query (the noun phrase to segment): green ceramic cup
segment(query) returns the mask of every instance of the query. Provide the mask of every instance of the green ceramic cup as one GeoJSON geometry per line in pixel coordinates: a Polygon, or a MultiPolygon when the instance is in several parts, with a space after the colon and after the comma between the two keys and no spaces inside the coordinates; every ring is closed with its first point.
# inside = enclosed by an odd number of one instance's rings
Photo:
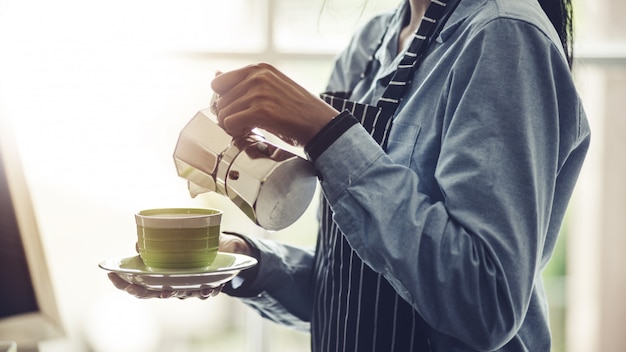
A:
{"type": "Polygon", "coordinates": [[[221,217],[222,211],[215,209],[191,208],[163,208],[142,210],[135,214],[138,239],[137,243],[140,256],[147,267],[180,269],[204,267],[212,264],[218,252],[221,217]]]}

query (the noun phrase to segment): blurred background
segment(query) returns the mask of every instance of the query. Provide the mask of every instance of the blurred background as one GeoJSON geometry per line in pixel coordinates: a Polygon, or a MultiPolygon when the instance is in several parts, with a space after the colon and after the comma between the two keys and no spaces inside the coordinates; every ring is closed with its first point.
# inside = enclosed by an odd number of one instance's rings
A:
{"type": "MultiPolygon", "coordinates": [[[[172,155],[179,131],[196,112],[208,106],[211,95],[210,82],[217,70],[224,71],[261,61],[272,63],[312,92],[322,92],[335,58],[357,27],[375,13],[396,7],[396,0],[323,0],[123,0],[95,1],[83,0],[0,0],[0,119],[15,142],[33,204],[51,283],[50,294],[57,308],[64,335],[38,343],[41,352],[126,351],[309,351],[309,335],[263,321],[241,303],[224,295],[207,300],[137,300],[115,289],[97,264],[104,259],[134,254],[135,229],[133,213],[142,208],[184,206],[205,206],[225,209],[223,228],[302,245],[314,245],[317,228],[314,203],[298,223],[280,232],[267,233],[256,227],[222,197],[210,194],[190,199],[185,181],[176,175],[172,155]]],[[[626,344],[626,274],[626,259],[622,252],[626,247],[626,160],[622,154],[626,148],[626,27],[620,14],[626,13],[624,0],[574,0],[577,34],[575,75],[593,129],[592,145],[554,257],[545,275],[551,308],[554,351],[620,351],[626,344]]],[[[11,285],[1,282],[0,290],[11,285]]]]}

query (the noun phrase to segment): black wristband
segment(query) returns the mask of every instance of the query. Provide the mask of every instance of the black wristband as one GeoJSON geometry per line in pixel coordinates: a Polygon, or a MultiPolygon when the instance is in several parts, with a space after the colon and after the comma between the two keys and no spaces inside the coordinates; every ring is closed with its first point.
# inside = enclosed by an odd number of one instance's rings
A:
{"type": "Polygon", "coordinates": [[[321,154],[352,126],[359,123],[355,118],[347,109],[338,115],[319,131],[304,148],[305,152],[310,160],[314,162],[321,154]]]}

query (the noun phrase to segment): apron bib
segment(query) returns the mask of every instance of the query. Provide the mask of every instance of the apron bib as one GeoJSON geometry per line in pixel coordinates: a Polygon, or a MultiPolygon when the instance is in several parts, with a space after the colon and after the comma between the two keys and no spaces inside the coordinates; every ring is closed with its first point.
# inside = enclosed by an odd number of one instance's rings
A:
{"type": "MultiPolygon", "coordinates": [[[[318,238],[315,265],[315,286],[312,320],[312,351],[336,352],[341,351],[379,351],[383,352],[402,351],[431,351],[427,334],[429,327],[411,305],[401,298],[383,276],[369,268],[352,249],[334,221],[332,211],[324,197],[322,201],[321,233],[318,238]]],[[[339,111],[349,111],[385,150],[394,115],[428,46],[438,33],[458,2],[453,0],[432,0],[410,46],[404,55],[385,91],[376,106],[358,103],[350,100],[352,92],[327,92],[320,95],[322,99],[339,111]]],[[[375,57],[373,53],[361,78],[367,74],[375,57]]],[[[379,50],[383,42],[382,38],[375,52],[379,50]]]]}

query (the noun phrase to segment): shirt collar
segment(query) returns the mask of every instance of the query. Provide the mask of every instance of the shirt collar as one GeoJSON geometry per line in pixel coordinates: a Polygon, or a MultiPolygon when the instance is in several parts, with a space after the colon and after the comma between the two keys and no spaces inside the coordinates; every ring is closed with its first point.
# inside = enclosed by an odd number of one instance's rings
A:
{"type": "Polygon", "coordinates": [[[378,73],[377,77],[384,77],[394,72],[397,65],[403,56],[398,54],[398,46],[399,34],[403,25],[403,20],[409,10],[408,0],[402,3],[396,10],[391,19],[384,35],[381,47],[376,52],[374,55],[375,59],[380,63],[381,67],[378,73]]]}
{"type": "Polygon", "coordinates": [[[437,42],[442,43],[446,41],[464,21],[468,17],[476,12],[490,0],[458,0],[460,1],[457,7],[451,15],[436,39],[437,42]]]}

